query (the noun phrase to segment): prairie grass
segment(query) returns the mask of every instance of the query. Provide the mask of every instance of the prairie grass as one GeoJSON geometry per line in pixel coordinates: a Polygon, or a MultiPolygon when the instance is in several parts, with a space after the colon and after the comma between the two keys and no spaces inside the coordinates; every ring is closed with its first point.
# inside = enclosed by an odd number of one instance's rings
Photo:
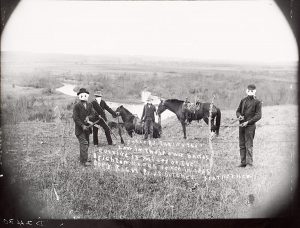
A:
{"type": "Polygon", "coordinates": [[[40,121],[49,122],[53,120],[53,115],[54,102],[46,101],[43,97],[38,98],[34,96],[27,97],[13,98],[8,95],[6,99],[4,99],[1,105],[2,115],[2,121],[5,123],[17,123],[23,121],[36,121],[34,120],[40,121]]]}
{"type": "Polygon", "coordinates": [[[51,72],[47,71],[37,71],[39,72],[34,72],[30,73],[26,72],[18,73],[19,74],[14,73],[4,74],[3,76],[4,82],[8,82],[12,83],[12,87],[16,86],[17,85],[22,87],[43,88],[49,90],[53,90],[63,85],[60,81],[60,77],[58,76],[53,75],[51,72]]]}
{"type": "MultiPolygon", "coordinates": [[[[79,146],[75,136],[72,121],[62,121],[50,123],[36,122],[28,122],[4,126],[3,165],[10,177],[10,187],[19,189],[21,185],[20,196],[23,209],[35,217],[47,218],[94,219],[136,219],[140,218],[173,219],[229,218],[261,217],[268,216],[273,210],[267,208],[277,202],[278,194],[283,198],[282,203],[289,202],[286,196],[290,194],[291,178],[294,174],[295,160],[290,160],[291,156],[295,156],[296,146],[295,128],[284,124],[294,125],[296,121],[296,106],[275,106],[265,108],[264,118],[258,126],[255,142],[254,153],[254,168],[241,169],[236,167],[239,163],[237,133],[230,138],[225,137],[234,129],[221,128],[221,136],[213,140],[215,155],[212,176],[225,174],[242,175],[250,175],[251,179],[231,178],[220,180],[209,180],[204,182],[200,176],[192,179],[146,176],[139,174],[127,174],[100,169],[94,166],[86,168],[79,164],[79,146]],[[288,115],[289,118],[282,119],[282,115],[288,115]],[[279,194],[276,189],[281,189],[283,193],[279,194]],[[275,142],[269,142],[272,138],[275,142]]],[[[176,118],[172,118],[163,124],[163,137],[156,141],[204,144],[207,142],[207,127],[202,123],[195,122],[188,127],[188,139],[183,141],[181,127],[176,118]]],[[[100,148],[110,148],[106,143],[104,134],[100,130],[100,148]]],[[[235,111],[227,111],[223,113],[223,124],[230,119],[235,111]]],[[[210,153],[206,146],[197,151],[202,154],[210,153]]],[[[90,146],[89,151],[90,156],[99,148],[90,146]]],[[[164,148],[170,152],[178,151],[177,147],[164,148]]],[[[184,148],[180,150],[185,154],[190,154],[189,148],[184,148]]],[[[130,137],[125,136],[125,143],[130,137]]],[[[274,204],[279,207],[284,204],[274,204]]],[[[137,139],[142,136],[133,136],[137,139]]]]}
{"type": "MultiPolygon", "coordinates": [[[[279,104],[296,104],[296,88],[292,72],[260,71],[210,71],[150,72],[141,72],[129,71],[110,78],[113,73],[92,75],[84,74],[76,74],[67,76],[92,92],[96,90],[102,90],[107,100],[114,99],[125,100],[140,99],[140,93],[144,88],[163,98],[176,98],[183,99],[188,96],[192,102],[196,96],[203,101],[210,101],[213,93],[216,94],[216,104],[222,111],[220,136],[212,141],[215,153],[212,176],[232,174],[237,175],[249,175],[251,179],[231,178],[217,181],[213,180],[204,181],[200,176],[193,179],[146,176],[139,174],[127,174],[103,170],[93,166],[88,168],[82,167],[79,163],[79,145],[74,133],[74,124],[71,116],[74,99],[59,95],[53,89],[59,86],[58,78],[50,79],[45,72],[41,77],[29,77],[20,84],[16,84],[7,89],[8,81],[6,77],[4,90],[13,93],[2,93],[1,102],[3,133],[3,167],[9,177],[8,187],[17,198],[22,210],[27,212],[34,217],[48,218],[93,219],[137,219],[141,218],[174,219],[231,218],[266,217],[288,202],[293,192],[296,174],[296,146],[297,106],[279,104]],[[238,133],[235,128],[228,128],[221,126],[228,124],[235,116],[234,111],[244,94],[244,88],[249,83],[255,83],[258,88],[258,98],[263,100],[263,118],[258,124],[254,144],[254,168],[241,169],[236,167],[239,163],[238,133]],[[56,105],[62,112],[59,119],[55,112],[56,105]],[[30,86],[29,92],[19,86],[30,86]],[[29,95],[34,87],[37,95],[29,95]]],[[[208,155],[207,138],[207,126],[202,122],[193,122],[187,129],[187,140],[183,140],[182,128],[175,117],[162,122],[163,136],[156,141],[167,142],[193,143],[205,145],[196,153],[208,155]]],[[[100,131],[100,140],[101,148],[108,148],[104,134],[100,131]]],[[[99,150],[91,145],[89,151],[90,155],[99,150]]],[[[169,152],[178,152],[179,148],[164,148],[169,152]]],[[[190,153],[188,147],[181,150],[185,155],[190,153]]],[[[126,135],[125,142],[130,138],[126,135]]]]}
{"type": "Polygon", "coordinates": [[[152,92],[155,95],[165,98],[175,98],[183,100],[187,97],[192,101],[198,99],[203,102],[209,102],[214,94],[216,97],[216,105],[222,109],[233,109],[239,104],[241,97],[245,96],[245,90],[247,85],[251,83],[257,85],[257,97],[264,102],[264,105],[297,104],[296,87],[296,77],[294,73],[286,71],[284,76],[282,72],[270,71],[258,71],[254,72],[250,71],[213,71],[211,72],[184,72],[173,75],[163,74],[165,76],[156,77],[149,73],[145,73],[144,77],[140,77],[138,73],[130,72],[114,77],[108,77],[104,74],[100,73],[95,75],[91,75],[73,74],[72,79],[78,82],[77,91],[80,87],[84,87],[93,93],[93,91],[102,90],[106,99],[111,100],[127,101],[134,99],[139,100],[141,91],[145,89],[152,92]]]}

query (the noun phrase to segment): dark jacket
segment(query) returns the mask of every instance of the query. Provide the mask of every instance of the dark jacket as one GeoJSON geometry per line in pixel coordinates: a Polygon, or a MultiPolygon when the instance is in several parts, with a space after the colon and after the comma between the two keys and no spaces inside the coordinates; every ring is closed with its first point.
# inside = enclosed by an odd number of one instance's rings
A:
{"type": "MultiPolygon", "coordinates": [[[[93,121],[95,121],[92,119],[95,119],[97,115],[91,103],[87,103],[87,107],[86,109],[80,100],[74,107],[73,110],[73,119],[75,123],[75,134],[76,136],[82,133],[83,131],[83,130],[82,126],[84,125],[88,126],[88,124],[84,122],[87,116],[88,117],[93,121]]],[[[91,127],[89,130],[89,133],[91,133],[91,127]]]]}
{"type": "Polygon", "coordinates": [[[98,114],[99,115],[106,121],[107,121],[106,114],[105,115],[105,110],[107,110],[114,118],[117,117],[116,113],[108,106],[104,100],[101,100],[100,102],[100,106],[98,103],[96,99],[91,102],[93,106],[93,107],[98,114]]]}
{"type": "Polygon", "coordinates": [[[154,105],[152,104],[151,103],[149,108],[148,105],[149,104],[146,104],[143,109],[142,118],[140,119],[145,120],[149,117],[154,121],[155,121],[154,113],[156,112],[156,109],[154,105]]]}
{"type": "Polygon", "coordinates": [[[262,106],[262,102],[254,97],[250,96],[245,97],[247,98],[242,99],[236,112],[236,116],[238,117],[240,116],[244,116],[244,120],[239,122],[242,123],[248,121],[248,125],[252,125],[256,123],[257,121],[261,119],[262,115],[262,110],[261,112],[262,106]]]}

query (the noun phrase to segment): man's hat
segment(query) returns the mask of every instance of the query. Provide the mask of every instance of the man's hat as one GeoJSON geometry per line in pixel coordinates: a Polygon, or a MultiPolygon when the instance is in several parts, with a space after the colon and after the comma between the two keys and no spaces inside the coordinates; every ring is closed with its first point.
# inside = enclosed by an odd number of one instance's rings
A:
{"type": "Polygon", "coordinates": [[[247,88],[250,90],[255,90],[256,88],[256,86],[254,84],[250,84],[250,86],[249,84],[247,88]]]}
{"type": "Polygon", "coordinates": [[[95,97],[102,97],[103,96],[101,91],[97,91],[94,93],[95,97]]]}
{"type": "Polygon", "coordinates": [[[80,88],[79,93],[78,91],[77,96],[82,93],[86,93],[89,94],[89,92],[84,88],[80,88]]]}

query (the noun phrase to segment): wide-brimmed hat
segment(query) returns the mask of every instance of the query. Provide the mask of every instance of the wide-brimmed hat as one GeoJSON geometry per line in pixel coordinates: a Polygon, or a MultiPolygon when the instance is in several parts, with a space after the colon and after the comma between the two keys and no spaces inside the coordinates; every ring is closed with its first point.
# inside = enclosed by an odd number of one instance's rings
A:
{"type": "Polygon", "coordinates": [[[96,91],[94,94],[95,97],[102,97],[103,95],[101,91],[96,91]]]}
{"type": "Polygon", "coordinates": [[[257,87],[253,84],[249,84],[251,85],[248,85],[247,89],[251,90],[255,90],[256,88],[257,87]]]}
{"type": "Polygon", "coordinates": [[[86,93],[89,94],[89,92],[84,88],[80,88],[79,93],[78,91],[77,96],[82,93],[86,93]]]}

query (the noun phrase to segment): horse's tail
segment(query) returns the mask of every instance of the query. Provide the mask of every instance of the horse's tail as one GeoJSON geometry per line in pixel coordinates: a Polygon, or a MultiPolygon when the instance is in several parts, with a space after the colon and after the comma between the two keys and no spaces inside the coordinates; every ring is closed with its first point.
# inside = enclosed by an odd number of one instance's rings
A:
{"type": "Polygon", "coordinates": [[[219,108],[217,108],[216,124],[216,134],[219,135],[220,124],[221,120],[221,112],[219,108]]]}

